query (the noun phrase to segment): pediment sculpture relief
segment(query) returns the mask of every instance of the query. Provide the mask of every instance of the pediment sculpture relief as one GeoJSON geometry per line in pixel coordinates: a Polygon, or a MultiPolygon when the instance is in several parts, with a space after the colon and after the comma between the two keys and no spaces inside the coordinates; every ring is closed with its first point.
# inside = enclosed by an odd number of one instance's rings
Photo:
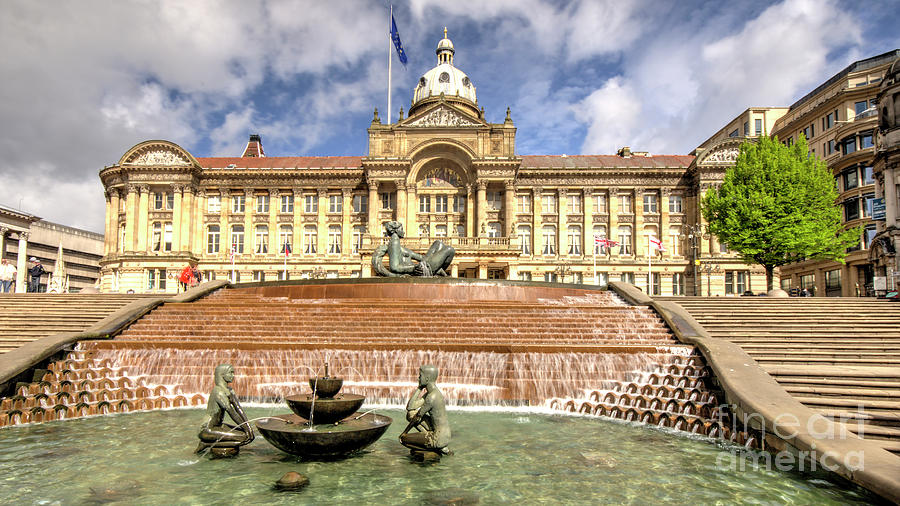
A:
{"type": "Polygon", "coordinates": [[[148,151],[141,154],[130,162],[136,165],[145,165],[149,166],[164,165],[187,165],[190,163],[174,152],[166,150],[156,150],[152,151],[148,151]]]}
{"type": "Polygon", "coordinates": [[[412,122],[408,125],[419,127],[449,127],[472,126],[478,126],[478,123],[471,121],[460,114],[446,108],[439,108],[412,122]]]}

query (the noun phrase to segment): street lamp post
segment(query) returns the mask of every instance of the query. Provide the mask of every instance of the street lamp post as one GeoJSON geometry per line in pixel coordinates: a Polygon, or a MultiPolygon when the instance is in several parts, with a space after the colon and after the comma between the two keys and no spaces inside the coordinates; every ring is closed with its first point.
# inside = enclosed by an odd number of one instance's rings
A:
{"type": "Polygon", "coordinates": [[[565,283],[565,277],[572,272],[571,268],[569,266],[566,262],[562,262],[554,271],[557,275],[561,283],[565,283]]]}
{"type": "Polygon", "coordinates": [[[701,270],[707,274],[707,296],[710,297],[711,295],[711,274],[720,272],[721,270],[719,265],[712,266],[714,265],[708,263],[701,266],[701,270]]]}
{"type": "Polygon", "coordinates": [[[694,288],[694,295],[699,295],[702,290],[701,280],[699,278],[699,272],[698,268],[699,262],[699,242],[703,235],[703,226],[699,224],[682,224],[682,235],[687,237],[690,242],[692,271],[694,288]]]}

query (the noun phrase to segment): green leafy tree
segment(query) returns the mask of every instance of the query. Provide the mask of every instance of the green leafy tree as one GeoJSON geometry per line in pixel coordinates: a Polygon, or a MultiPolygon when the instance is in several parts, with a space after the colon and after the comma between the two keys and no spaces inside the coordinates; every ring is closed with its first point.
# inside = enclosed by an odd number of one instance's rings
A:
{"type": "Polygon", "coordinates": [[[789,147],[766,136],[761,136],[758,142],[746,142],[741,145],[738,158],[734,166],[726,172],[723,184],[717,189],[709,190],[702,201],[702,212],[709,225],[709,230],[731,249],[739,253],[744,262],[760,264],[766,268],[767,290],[773,289],[773,268],[786,264],[809,259],[831,259],[843,262],[847,248],[858,243],[860,235],[859,228],[842,231],[841,209],[835,204],[838,196],[833,177],[824,162],[809,154],[806,139],[801,135],[797,143],[789,147]]]}

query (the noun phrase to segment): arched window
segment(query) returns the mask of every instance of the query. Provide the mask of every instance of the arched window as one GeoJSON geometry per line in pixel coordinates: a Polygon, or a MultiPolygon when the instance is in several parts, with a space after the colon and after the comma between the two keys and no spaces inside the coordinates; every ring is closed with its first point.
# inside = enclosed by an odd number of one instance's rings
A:
{"type": "Polygon", "coordinates": [[[357,225],[353,227],[352,244],[352,251],[354,254],[358,254],[362,247],[365,230],[364,226],[357,225]]]}
{"type": "Polygon", "coordinates": [[[303,252],[306,254],[316,254],[317,250],[317,229],[315,225],[305,225],[303,233],[303,252]]]}
{"type": "Polygon", "coordinates": [[[594,253],[599,255],[602,254],[607,254],[609,248],[604,244],[598,244],[596,239],[607,239],[607,230],[606,226],[602,225],[595,225],[593,228],[594,241],[593,242],[594,246],[593,247],[594,253]]]}
{"type": "Polygon", "coordinates": [[[577,225],[570,225],[568,228],[567,238],[568,236],[568,255],[581,255],[581,244],[582,238],[581,227],[577,225]]]}
{"type": "Polygon", "coordinates": [[[268,231],[268,225],[257,225],[255,231],[255,252],[258,254],[266,254],[268,251],[268,240],[269,236],[268,231]]]}
{"type": "Polygon", "coordinates": [[[517,230],[517,235],[519,236],[521,244],[521,254],[526,255],[531,255],[531,245],[532,235],[531,226],[527,225],[520,225],[517,230]]]}
{"type": "Polygon", "coordinates": [[[545,225],[542,229],[543,240],[542,251],[544,255],[556,255],[556,227],[551,225],[545,225]]]}
{"type": "Polygon", "coordinates": [[[330,225],[328,229],[328,254],[341,254],[341,227],[338,225],[330,225]]]}
{"type": "Polygon", "coordinates": [[[632,229],[630,225],[622,225],[618,227],[619,243],[619,255],[631,255],[633,250],[632,241],[632,229]]]}
{"type": "Polygon", "coordinates": [[[287,249],[287,251],[293,252],[293,246],[292,242],[293,236],[293,227],[290,225],[281,225],[279,229],[279,249],[281,254],[285,254],[287,249]]]}

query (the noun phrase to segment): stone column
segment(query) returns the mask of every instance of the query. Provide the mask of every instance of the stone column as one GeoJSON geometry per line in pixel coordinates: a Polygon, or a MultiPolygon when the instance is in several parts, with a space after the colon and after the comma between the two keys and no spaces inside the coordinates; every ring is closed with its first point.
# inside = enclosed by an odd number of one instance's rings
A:
{"type": "Polygon", "coordinates": [[[565,188],[559,188],[557,191],[557,249],[557,254],[560,256],[568,255],[567,236],[567,197],[568,193],[565,188]]]}
{"type": "Polygon", "coordinates": [[[136,230],[138,227],[137,211],[138,197],[138,191],[136,185],[128,184],[125,189],[126,193],[125,218],[126,222],[125,237],[125,243],[122,248],[122,253],[134,252],[136,243],[136,230]]]}
{"type": "Polygon", "coordinates": [[[404,228],[409,236],[409,232],[407,229],[407,207],[413,204],[407,203],[407,198],[406,185],[404,181],[398,181],[395,183],[396,189],[396,201],[395,220],[404,224],[404,228]]]}
{"type": "Polygon", "coordinates": [[[26,262],[27,258],[28,232],[19,232],[19,239],[17,257],[16,293],[25,293],[27,290],[26,262]]]}
{"type": "Polygon", "coordinates": [[[705,257],[710,255],[711,249],[711,234],[708,234],[707,229],[708,225],[704,219],[700,210],[700,204],[710,186],[710,183],[702,183],[700,191],[696,198],[694,205],[694,209],[697,223],[700,224],[703,230],[703,234],[700,239],[700,255],[705,257]]]}
{"type": "Polygon", "coordinates": [[[659,238],[662,242],[666,250],[662,252],[662,256],[670,258],[675,254],[671,244],[669,230],[670,223],[669,200],[672,191],[668,188],[662,188],[660,192],[660,210],[659,238]]]}
{"type": "MultiPolygon", "coordinates": [[[[647,246],[648,240],[644,233],[643,227],[644,223],[643,218],[643,200],[644,188],[637,187],[634,191],[634,226],[633,231],[634,243],[634,257],[636,260],[640,257],[645,257],[649,254],[647,246]]],[[[645,259],[643,263],[647,263],[645,259]]]]}
{"type": "Polygon", "coordinates": [[[465,186],[466,190],[466,233],[467,237],[477,237],[477,232],[475,228],[475,197],[472,183],[465,186]]]}
{"type": "Polygon", "coordinates": [[[508,268],[507,279],[512,280],[517,279],[518,274],[517,271],[517,267],[519,267],[515,264],[511,263],[509,265],[508,263],[508,268]]]}
{"type": "Polygon", "coordinates": [[[279,255],[281,251],[279,223],[278,220],[278,213],[280,210],[280,192],[278,188],[269,189],[269,197],[270,201],[268,222],[269,232],[268,251],[272,254],[279,255]]]}
{"type": "Polygon", "coordinates": [[[505,200],[504,204],[505,208],[504,213],[505,221],[504,232],[506,237],[509,237],[515,234],[516,212],[516,187],[513,180],[509,180],[505,182],[505,192],[504,194],[505,200]]]}
{"type": "Polygon", "coordinates": [[[149,204],[149,185],[139,185],[138,189],[140,193],[138,211],[138,224],[136,232],[137,243],[136,247],[136,251],[144,253],[148,250],[149,204]]]}
{"type": "Polygon", "coordinates": [[[459,267],[456,263],[452,263],[454,264],[451,264],[451,277],[455,278],[459,277],[459,267]]]}
{"type": "Polygon", "coordinates": [[[531,249],[532,255],[537,255],[542,253],[542,240],[541,197],[542,189],[540,186],[532,187],[532,239],[531,237],[532,247],[531,249]]]}
{"type": "MultiPolygon", "coordinates": [[[[607,234],[607,238],[611,240],[618,241],[619,239],[618,228],[618,218],[619,196],[617,187],[609,187],[607,198],[609,220],[607,234]]],[[[618,247],[607,248],[611,256],[618,256],[618,247]]]]}
{"type": "Polygon", "coordinates": [[[487,279],[487,273],[488,269],[486,263],[479,263],[478,266],[478,278],[481,279],[487,279]]]}
{"type": "Polygon", "coordinates": [[[303,225],[302,214],[304,205],[302,188],[298,187],[293,187],[294,202],[294,209],[292,217],[292,256],[296,255],[300,255],[303,253],[301,240],[303,232],[303,225]]]}
{"type": "MultiPolygon", "coordinates": [[[[182,200],[182,192],[184,187],[180,185],[172,185],[172,189],[174,196],[173,200],[174,202],[172,214],[172,252],[178,252],[182,250],[182,237],[181,230],[183,221],[182,216],[183,211],[182,200]]],[[[183,238],[187,241],[187,236],[183,238]]]]}
{"type": "Polygon", "coordinates": [[[255,211],[255,203],[253,202],[254,190],[251,188],[245,188],[244,193],[245,202],[244,217],[244,255],[255,255],[255,232],[253,222],[253,218],[255,211]]]}
{"type": "Polygon", "coordinates": [[[368,233],[374,237],[379,234],[380,226],[378,219],[379,211],[378,207],[380,203],[378,200],[378,182],[370,179],[368,182],[368,225],[367,223],[368,233]]]}
{"type": "Polygon", "coordinates": [[[341,242],[342,254],[346,257],[352,257],[352,250],[351,246],[352,240],[351,215],[352,203],[352,190],[349,188],[342,188],[342,200],[343,198],[342,209],[341,242]]]}
{"type": "MultiPolygon", "coordinates": [[[[110,243],[114,236],[112,232],[112,226],[113,212],[111,190],[106,190],[104,193],[106,201],[104,241],[104,255],[108,255],[115,249],[110,247],[110,243]]],[[[2,233],[0,233],[0,258],[2,258],[3,252],[2,246],[3,244],[3,239],[2,235],[5,234],[6,229],[2,229],[2,233]]]]}
{"type": "Polygon", "coordinates": [[[184,186],[183,198],[182,245],[182,249],[189,249],[190,253],[202,256],[205,246],[204,219],[208,205],[205,191],[201,191],[192,186],[184,186]]]}
{"type": "Polygon", "coordinates": [[[317,220],[317,255],[321,256],[326,254],[328,245],[328,223],[327,219],[328,201],[328,188],[317,188],[318,209],[317,220]]]}
{"type": "Polygon", "coordinates": [[[417,219],[418,203],[415,182],[406,186],[407,202],[405,230],[407,236],[419,236],[417,219]]]}
{"type": "MultiPolygon", "coordinates": [[[[224,254],[225,259],[230,263],[229,253],[231,246],[231,242],[229,222],[229,218],[233,204],[230,200],[230,192],[226,189],[220,189],[220,202],[221,204],[219,222],[220,232],[220,249],[219,254],[220,258],[224,254]]],[[[228,267],[230,269],[230,264],[228,267]]]]}
{"type": "Polygon", "coordinates": [[[582,254],[586,257],[593,257],[594,246],[593,231],[593,189],[589,187],[583,189],[582,197],[583,215],[583,243],[582,254]]]}
{"type": "Polygon", "coordinates": [[[487,185],[487,181],[478,181],[477,186],[477,228],[476,235],[481,236],[486,236],[487,214],[486,189],[487,185]]]}
{"type": "Polygon", "coordinates": [[[5,239],[7,234],[9,233],[10,229],[6,227],[0,227],[0,259],[6,258],[5,245],[5,239]]]}

